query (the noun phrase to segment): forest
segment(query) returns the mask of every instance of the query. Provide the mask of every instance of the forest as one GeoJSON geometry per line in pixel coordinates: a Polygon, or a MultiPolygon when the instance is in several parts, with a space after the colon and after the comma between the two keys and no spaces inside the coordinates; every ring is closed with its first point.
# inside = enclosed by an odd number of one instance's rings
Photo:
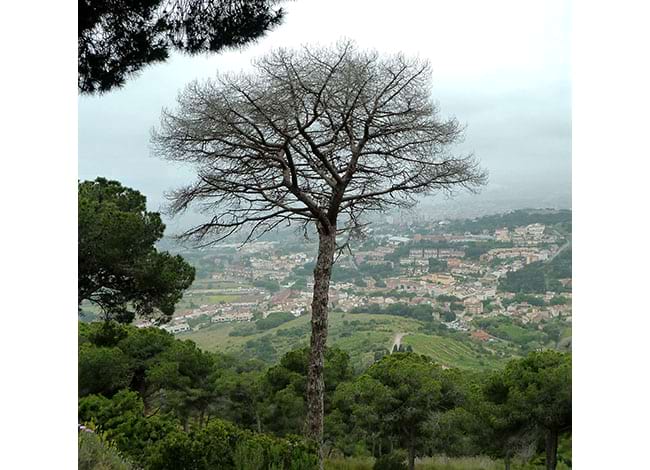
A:
{"type": "Polygon", "coordinates": [[[508,292],[523,293],[543,293],[549,291],[561,292],[571,290],[560,284],[560,279],[567,279],[572,277],[572,251],[570,247],[558,253],[556,257],[548,262],[536,262],[528,264],[521,269],[517,271],[508,272],[506,276],[499,281],[499,290],[508,292]]]}
{"type": "MultiPolygon", "coordinates": [[[[291,350],[270,367],[261,361],[202,351],[190,340],[181,341],[159,328],[137,328],[111,322],[79,323],[79,421],[112,446],[129,468],[162,469],[255,469],[278,468],[307,469],[318,468],[315,447],[304,436],[308,349],[291,350]]],[[[354,372],[347,353],[337,348],[327,348],[324,373],[326,386],[324,443],[327,469],[342,459],[374,461],[374,468],[402,468],[389,463],[408,461],[411,469],[417,460],[432,456],[488,456],[508,468],[521,468],[548,459],[570,466],[570,453],[558,452],[558,445],[571,439],[571,354],[553,351],[531,352],[526,357],[508,362],[503,369],[479,372],[440,367],[431,357],[400,351],[382,357],[363,371],[354,372]]]]}
{"type": "Polygon", "coordinates": [[[468,220],[458,220],[452,221],[448,227],[451,230],[461,233],[468,232],[476,234],[480,233],[484,230],[491,232],[497,229],[507,227],[505,228],[513,229],[518,226],[523,226],[535,223],[540,223],[545,225],[566,224],[571,224],[572,218],[572,211],[565,209],[558,210],[554,209],[545,210],[519,209],[503,214],[490,215],[468,220]]]}

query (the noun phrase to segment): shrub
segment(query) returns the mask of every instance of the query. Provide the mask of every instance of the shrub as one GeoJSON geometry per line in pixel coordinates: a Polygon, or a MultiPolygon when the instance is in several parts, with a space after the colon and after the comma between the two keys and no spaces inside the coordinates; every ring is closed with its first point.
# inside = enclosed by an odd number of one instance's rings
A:
{"type": "Polygon", "coordinates": [[[264,450],[261,444],[253,440],[245,440],[237,444],[234,454],[234,462],[236,470],[263,470],[265,461],[264,454],[264,450]]]}
{"type": "Polygon", "coordinates": [[[122,457],[114,445],[101,434],[85,432],[80,432],[78,439],[78,470],[130,470],[134,467],[122,457]]]}
{"type": "Polygon", "coordinates": [[[180,423],[170,416],[163,414],[145,418],[143,413],[144,407],[142,400],[136,392],[122,390],[111,399],[98,395],[90,395],[79,399],[79,422],[84,423],[95,422],[99,431],[135,463],[141,464],[144,460],[146,451],[151,445],[180,428],[180,423]]]}
{"type": "Polygon", "coordinates": [[[407,470],[408,468],[406,461],[406,456],[405,452],[401,451],[393,451],[393,452],[383,455],[376,460],[372,470],[407,470]]]}
{"type": "Polygon", "coordinates": [[[260,331],[265,331],[276,327],[291,320],[296,319],[291,313],[287,312],[278,312],[271,314],[265,318],[255,322],[256,329],[260,331]]]}
{"type": "Polygon", "coordinates": [[[361,457],[353,458],[347,457],[349,458],[334,458],[325,460],[324,465],[325,470],[372,470],[373,463],[373,459],[365,457],[361,457]]]}
{"type": "Polygon", "coordinates": [[[168,470],[175,469],[198,470],[220,469],[227,470],[250,470],[265,469],[312,470],[317,468],[317,458],[314,448],[297,437],[289,437],[282,439],[262,434],[254,434],[225,421],[214,419],[204,428],[186,433],[179,431],[172,432],[153,446],[149,453],[146,468],[152,470],[168,470]]]}
{"type": "Polygon", "coordinates": [[[78,388],[79,396],[99,393],[110,396],[129,384],[133,375],[129,358],[118,347],[98,347],[85,342],[79,347],[78,364],[78,388]]]}

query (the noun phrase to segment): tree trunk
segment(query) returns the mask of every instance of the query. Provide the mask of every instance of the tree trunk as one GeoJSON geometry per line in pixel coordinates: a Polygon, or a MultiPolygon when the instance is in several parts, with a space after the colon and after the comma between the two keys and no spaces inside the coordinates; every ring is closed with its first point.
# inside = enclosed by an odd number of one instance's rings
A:
{"type": "Polygon", "coordinates": [[[185,415],[182,417],[182,421],[183,431],[187,433],[189,430],[189,416],[185,415]]]}
{"type": "Polygon", "coordinates": [[[414,470],[415,466],[415,450],[414,446],[409,446],[408,453],[409,466],[409,470],[414,470]]]}
{"type": "Polygon", "coordinates": [[[329,294],[329,288],[336,245],[336,232],[335,228],[326,229],[319,225],[318,229],[319,235],[319,244],[317,260],[314,271],[314,279],[313,298],[311,308],[311,334],[307,392],[308,422],[308,435],[318,444],[319,468],[323,469],[323,454],[322,450],[324,407],[324,353],[327,337],[327,325],[329,294]]]}
{"type": "Polygon", "coordinates": [[[547,430],[545,442],[546,452],[546,466],[547,470],[555,470],[557,465],[557,458],[558,436],[558,431],[554,429],[552,430],[547,430]]]}
{"type": "Polygon", "coordinates": [[[256,409],[255,414],[255,418],[257,431],[258,433],[262,433],[261,419],[260,418],[259,413],[256,409]]]}
{"type": "Polygon", "coordinates": [[[506,452],[504,459],[504,462],[505,470],[510,470],[511,464],[510,452],[506,452]]]}

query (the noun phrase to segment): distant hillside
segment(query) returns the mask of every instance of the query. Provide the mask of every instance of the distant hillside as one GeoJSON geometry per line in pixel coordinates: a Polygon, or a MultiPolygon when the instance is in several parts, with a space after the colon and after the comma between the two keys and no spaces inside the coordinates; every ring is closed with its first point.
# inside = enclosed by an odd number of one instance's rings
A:
{"type": "Polygon", "coordinates": [[[499,290],[507,292],[522,293],[536,293],[540,294],[549,290],[560,292],[565,290],[570,291],[570,287],[564,287],[559,280],[564,279],[572,278],[572,249],[568,247],[557,254],[556,257],[546,262],[535,262],[527,265],[518,271],[510,272],[499,281],[499,290]]]}
{"type": "Polygon", "coordinates": [[[519,226],[523,226],[538,223],[549,225],[571,223],[572,217],[572,210],[543,209],[523,209],[506,213],[491,215],[473,219],[456,220],[449,225],[449,229],[460,232],[480,233],[483,229],[492,232],[496,229],[506,227],[510,229],[519,226]]]}
{"type": "MultiPolygon", "coordinates": [[[[407,333],[401,343],[413,346],[414,352],[427,355],[446,366],[468,369],[477,369],[496,368],[504,363],[508,353],[500,357],[486,347],[471,340],[468,334],[457,333],[459,338],[452,336],[442,336],[421,332],[424,323],[410,318],[379,314],[360,314],[334,312],[330,313],[328,344],[342,349],[350,353],[352,365],[358,370],[366,368],[382,355],[389,352],[398,333],[407,333]]],[[[310,327],[309,316],[303,316],[266,331],[245,336],[232,336],[247,325],[227,324],[219,324],[203,329],[178,335],[178,339],[190,339],[196,342],[199,347],[206,350],[242,354],[272,363],[277,360],[287,351],[308,345],[310,327]]]]}

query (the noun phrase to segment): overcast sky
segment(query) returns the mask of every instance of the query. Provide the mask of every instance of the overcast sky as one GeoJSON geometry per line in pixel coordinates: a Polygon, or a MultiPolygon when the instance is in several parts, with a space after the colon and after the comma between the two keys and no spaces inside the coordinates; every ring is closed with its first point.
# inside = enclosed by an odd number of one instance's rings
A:
{"type": "Polygon", "coordinates": [[[252,59],[275,47],[295,47],[305,43],[331,44],[341,37],[352,38],[360,47],[427,57],[432,64],[434,84],[432,95],[438,102],[443,116],[454,116],[467,126],[465,141],[457,150],[475,152],[490,173],[490,188],[516,183],[520,186],[541,187],[546,191],[570,191],[571,163],[570,5],[569,1],[475,0],[380,1],[376,0],[296,0],[285,5],[287,12],[284,23],[255,44],[242,50],[197,57],[173,56],[167,63],[151,66],[121,89],[101,96],[79,98],[79,179],[91,179],[100,176],[118,180],[145,193],[152,209],[158,209],[164,200],[162,193],[192,180],[191,170],[150,157],[149,131],[158,123],[162,107],[173,107],[178,92],[191,80],[211,77],[218,71],[246,69],[252,59]]]}

